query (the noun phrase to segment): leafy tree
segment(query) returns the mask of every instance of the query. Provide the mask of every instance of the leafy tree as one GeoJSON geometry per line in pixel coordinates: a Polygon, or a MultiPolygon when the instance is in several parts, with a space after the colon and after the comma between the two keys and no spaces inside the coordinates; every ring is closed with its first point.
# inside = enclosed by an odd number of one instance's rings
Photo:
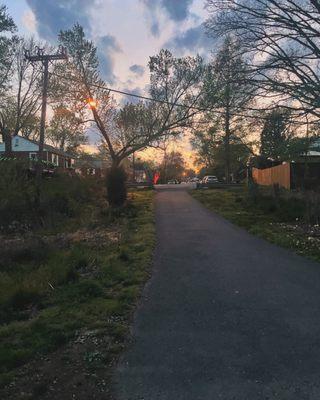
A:
{"type": "Polygon", "coordinates": [[[32,114],[27,118],[25,119],[25,123],[21,126],[20,131],[21,136],[22,136],[28,139],[35,140],[39,140],[39,136],[40,132],[39,133],[40,127],[40,117],[37,112],[37,114],[32,114]]]}
{"type": "Polygon", "coordinates": [[[50,141],[57,147],[61,150],[74,152],[78,149],[80,145],[87,143],[87,138],[82,120],[74,113],[67,108],[65,104],[60,104],[54,107],[54,114],[50,122],[49,127],[47,131],[47,136],[50,141]]]}
{"type": "Polygon", "coordinates": [[[67,48],[70,60],[65,66],[58,67],[68,83],[66,88],[61,87],[61,92],[74,106],[77,113],[82,113],[83,122],[91,122],[102,136],[109,151],[113,169],[119,166],[121,162],[135,152],[151,146],[157,146],[161,140],[169,135],[175,135],[177,131],[187,126],[199,111],[194,108],[200,97],[203,73],[204,69],[200,58],[187,57],[178,59],[174,58],[170,52],[163,50],[156,56],[150,58],[151,88],[150,93],[157,102],[149,102],[127,105],[118,112],[105,84],[100,76],[97,50],[92,41],[87,40],[82,27],[77,24],[72,29],[60,32],[59,39],[60,43],[67,48]],[[72,86],[70,90],[70,82],[72,82],[72,86]]]}
{"type": "Polygon", "coordinates": [[[205,86],[208,105],[214,108],[214,114],[209,116],[216,121],[216,127],[220,127],[223,132],[222,138],[224,146],[225,172],[226,183],[230,181],[231,165],[231,158],[230,145],[231,137],[235,135],[241,118],[237,116],[252,99],[254,90],[250,82],[246,65],[239,51],[241,48],[239,42],[235,40],[230,36],[227,36],[221,48],[216,55],[208,70],[205,82],[205,86]]]}
{"type": "Polygon", "coordinates": [[[169,180],[175,179],[181,181],[183,177],[183,174],[185,170],[185,162],[183,156],[181,152],[172,151],[169,153],[164,155],[162,162],[161,162],[159,170],[160,174],[160,182],[165,183],[169,180]]]}
{"type": "Polygon", "coordinates": [[[183,174],[186,179],[197,177],[195,176],[197,175],[195,170],[191,168],[187,168],[186,170],[185,168],[184,174],[183,174]]]}
{"type": "Polygon", "coordinates": [[[209,169],[213,167],[215,162],[215,151],[218,146],[222,144],[222,139],[219,134],[219,127],[217,121],[215,125],[206,130],[198,130],[194,131],[190,141],[193,149],[196,150],[196,164],[204,166],[209,169]]]}
{"type": "MultiPolygon", "coordinates": [[[[208,129],[208,131],[196,131],[191,141],[192,147],[196,150],[197,154],[196,160],[199,165],[204,166],[203,174],[211,174],[215,175],[221,180],[225,178],[225,148],[223,140],[223,135],[220,133],[218,124],[208,129]]],[[[240,135],[232,135],[230,138],[229,148],[230,154],[230,175],[235,181],[244,177],[247,163],[253,152],[251,143],[246,143],[242,140],[240,135]]]]}
{"type": "Polygon", "coordinates": [[[75,82],[70,91],[68,83],[65,95],[72,102],[76,103],[76,110],[84,112],[83,117],[85,121],[93,122],[95,127],[101,134],[108,148],[113,164],[118,165],[126,158],[135,152],[151,146],[158,146],[162,139],[168,136],[177,134],[177,130],[186,127],[199,111],[193,109],[200,97],[198,89],[201,85],[204,67],[200,58],[188,57],[177,59],[167,50],[163,50],[156,56],[150,58],[149,66],[151,75],[150,80],[150,93],[157,102],[140,102],[136,104],[126,104],[119,112],[105,84],[100,77],[97,50],[92,41],[86,39],[83,29],[80,25],[76,25],[70,30],[62,31],[59,36],[60,43],[67,47],[70,58],[70,62],[65,65],[58,66],[64,74],[67,81],[75,82]],[[176,108],[178,101],[180,106],[176,108]]]}
{"type": "Polygon", "coordinates": [[[290,110],[281,108],[276,108],[269,113],[266,117],[261,134],[261,138],[260,139],[261,143],[260,152],[261,156],[265,158],[279,161],[284,159],[288,154],[287,150],[290,142],[293,137],[294,133],[292,126],[290,122],[290,110]]]}
{"type": "Polygon", "coordinates": [[[16,31],[16,26],[12,18],[8,15],[7,11],[7,7],[4,5],[0,5],[0,93],[2,94],[4,88],[8,87],[8,77],[12,62],[12,55],[14,46],[16,39],[12,34],[16,31]]]}

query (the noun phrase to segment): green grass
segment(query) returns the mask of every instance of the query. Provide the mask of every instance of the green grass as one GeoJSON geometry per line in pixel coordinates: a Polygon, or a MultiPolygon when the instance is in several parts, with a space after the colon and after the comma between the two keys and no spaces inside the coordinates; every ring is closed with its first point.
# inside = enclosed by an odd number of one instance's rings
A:
{"type": "Polygon", "coordinates": [[[216,189],[210,190],[195,190],[191,192],[192,196],[209,209],[216,212],[232,222],[244,228],[251,233],[267,240],[280,246],[294,250],[297,253],[320,262],[320,248],[318,240],[310,240],[309,234],[300,229],[301,224],[304,214],[303,202],[298,198],[293,198],[286,194],[276,201],[269,193],[260,195],[256,199],[252,199],[246,189],[230,189],[228,190],[216,189]]]}
{"type": "Polygon", "coordinates": [[[123,340],[127,333],[127,324],[123,322],[128,319],[142,287],[147,278],[155,240],[154,230],[153,191],[142,191],[129,194],[131,199],[125,208],[110,215],[110,211],[105,211],[105,221],[102,217],[100,223],[102,227],[116,221],[116,227],[121,231],[121,240],[117,243],[107,243],[102,248],[82,243],[75,244],[68,248],[35,248],[2,261],[0,267],[0,382],[6,383],[10,378],[14,369],[40,355],[48,353],[58,348],[74,338],[77,332],[82,329],[100,329],[116,341],[123,340]],[[111,317],[122,317],[121,322],[110,322],[111,317]]]}

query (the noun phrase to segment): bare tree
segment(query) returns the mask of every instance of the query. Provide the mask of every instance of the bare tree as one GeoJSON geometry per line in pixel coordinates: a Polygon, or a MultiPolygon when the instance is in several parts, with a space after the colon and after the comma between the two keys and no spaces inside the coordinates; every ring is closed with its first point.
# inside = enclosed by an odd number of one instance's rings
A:
{"type": "MultiPolygon", "coordinates": [[[[279,105],[285,106],[299,113],[313,114],[316,118],[320,118],[319,97],[319,89],[320,85],[319,74],[320,46],[320,7],[318,1],[311,0],[207,0],[207,9],[211,15],[206,22],[207,31],[210,35],[221,36],[232,34],[241,42],[255,76],[254,83],[259,89],[260,95],[279,105]]],[[[265,102],[260,104],[266,106],[265,102]]]]}
{"type": "Polygon", "coordinates": [[[12,151],[11,146],[11,138],[19,133],[23,135],[31,136],[30,130],[37,129],[36,124],[38,120],[37,116],[41,103],[41,66],[33,64],[26,60],[24,54],[25,49],[32,51],[38,44],[32,39],[20,39],[16,47],[12,66],[11,81],[10,79],[11,87],[3,97],[4,101],[0,104],[0,129],[6,145],[6,154],[10,155],[12,151]]]}

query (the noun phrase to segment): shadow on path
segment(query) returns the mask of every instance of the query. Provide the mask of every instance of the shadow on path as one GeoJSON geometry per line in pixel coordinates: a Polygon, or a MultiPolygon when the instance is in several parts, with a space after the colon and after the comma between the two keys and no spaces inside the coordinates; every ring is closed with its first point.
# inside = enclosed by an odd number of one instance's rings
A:
{"type": "Polygon", "coordinates": [[[270,399],[293,400],[320,400],[320,265],[304,259],[292,253],[253,236],[204,208],[187,193],[185,186],[169,187],[164,185],[158,189],[156,200],[157,247],[155,253],[153,274],[144,291],[141,304],[136,313],[133,328],[133,342],[121,361],[115,376],[115,387],[118,400],[256,400],[270,399]]]}

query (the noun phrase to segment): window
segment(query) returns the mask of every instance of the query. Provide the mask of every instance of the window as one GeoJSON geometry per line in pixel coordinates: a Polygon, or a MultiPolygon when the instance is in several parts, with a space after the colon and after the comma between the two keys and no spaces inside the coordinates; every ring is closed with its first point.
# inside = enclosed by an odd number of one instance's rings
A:
{"type": "Polygon", "coordinates": [[[14,146],[17,147],[19,146],[19,138],[16,137],[14,142],[14,146]]]}
{"type": "Polygon", "coordinates": [[[29,159],[33,161],[37,160],[38,158],[38,157],[37,153],[32,152],[34,153],[29,153],[29,159]]]}
{"type": "Polygon", "coordinates": [[[58,166],[58,155],[55,154],[51,154],[51,160],[54,165],[58,166]]]}

